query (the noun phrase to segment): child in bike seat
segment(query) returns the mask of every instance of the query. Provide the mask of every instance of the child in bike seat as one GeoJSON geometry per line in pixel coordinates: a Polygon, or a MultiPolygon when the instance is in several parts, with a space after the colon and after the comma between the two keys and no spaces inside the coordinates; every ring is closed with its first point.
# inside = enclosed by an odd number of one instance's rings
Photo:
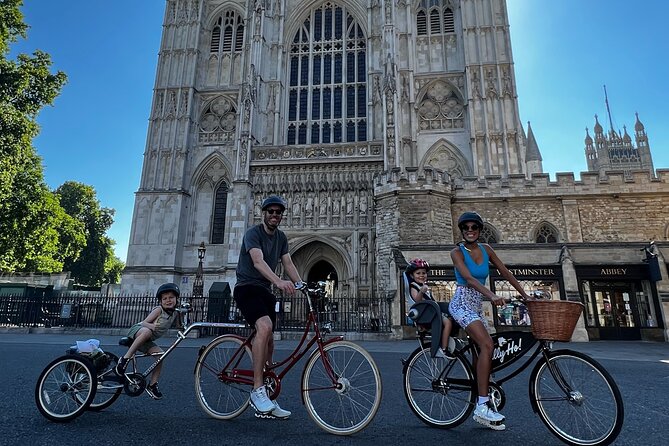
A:
{"type": "MultiPolygon", "coordinates": [[[[414,304],[423,300],[434,300],[427,284],[429,265],[425,260],[417,258],[410,261],[405,271],[405,273],[409,286],[409,292],[407,309],[414,304]]],[[[453,326],[448,313],[448,304],[438,302],[442,313],[442,330],[440,348],[437,352],[437,357],[443,358],[447,357],[451,358],[455,347],[455,341],[449,336],[453,326]]],[[[419,331],[425,327],[418,326],[419,331]]]]}
{"type": "MultiPolygon", "coordinates": [[[[154,341],[163,336],[179,317],[176,310],[177,302],[180,292],[179,287],[173,283],[166,283],[159,287],[156,294],[159,306],[155,307],[143,321],[132,326],[127,335],[133,342],[126,353],[119,360],[115,370],[119,376],[123,376],[129,361],[138,350],[146,354],[163,353],[162,349],[156,345],[154,341]]],[[[146,391],[153,399],[159,400],[163,396],[159,389],[157,383],[161,372],[162,361],[152,371],[146,391]]]]}

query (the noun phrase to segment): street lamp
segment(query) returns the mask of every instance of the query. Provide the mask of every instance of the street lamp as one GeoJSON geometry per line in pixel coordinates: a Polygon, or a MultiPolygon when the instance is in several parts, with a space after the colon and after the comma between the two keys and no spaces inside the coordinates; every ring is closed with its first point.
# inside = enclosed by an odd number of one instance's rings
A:
{"type": "Polygon", "coordinates": [[[198,248],[198,257],[199,261],[195,276],[195,279],[193,287],[193,298],[199,298],[203,297],[203,289],[204,285],[203,278],[203,260],[205,256],[206,250],[204,242],[201,242],[198,248]]]}

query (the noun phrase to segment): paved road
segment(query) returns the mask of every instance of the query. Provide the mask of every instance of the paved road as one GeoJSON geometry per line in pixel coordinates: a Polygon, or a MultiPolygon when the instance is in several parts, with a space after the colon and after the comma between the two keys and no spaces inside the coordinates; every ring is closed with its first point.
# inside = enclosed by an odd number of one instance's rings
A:
{"type": "MultiPolygon", "coordinates": [[[[85,335],[0,334],[0,381],[3,391],[0,400],[0,445],[60,445],[67,444],[90,445],[194,444],[199,445],[368,445],[416,443],[421,444],[470,444],[498,446],[501,441],[520,445],[531,444],[560,445],[531,411],[527,395],[527,371],[504,386],[508,399],[504,412],[507,417],[507,431],[495,432],[468,421],[454,430],[440,430],[427,427],[416,418],[407,406],[401,389],[402,377],[400,360],[416,347],[415,341],[385,342],[359,342],[373,354],[382,372],[384,391],[381,407],[375,419],[366,430],[352,437],[336,437],[321,431],[309,418],[299,399],[299,382],[301,367],[287,375],[280,400],[283,407],[293,411],[293,416],[287,421],[255,419],[249,410],[233,421],[220,421],[209,418],[200,410],[193,391],[193,367],[197,349],[209,339],[186,339],[168,360],[160,383],[166,398],[160,401],[152,401],[145,395],[135,398],[123,396],[111,407],[100,413],[87,413],[68,424],[53,424],[39,415],[34,402],[34,388],[36,380],[43,367],[77,339],[88,339],[85,335]]],[[[637,342],[592,342],[563,345],[591,354],[609,370],[619,384],[625,401],[625,425],[616,445],[665,445],[669,436],[669,414],[666,409],[666,392],[669,387],[669,345],[637,342]]],[[[116,346],[117,337],[100,336],[103,346],[117,354],[123,350],[116,346]]],[[[287,353],[295,341],[279,341],[277,356],[287,353]]],[[[161,339],[162,346],[170,343],[170,339],[161,339]]]]}

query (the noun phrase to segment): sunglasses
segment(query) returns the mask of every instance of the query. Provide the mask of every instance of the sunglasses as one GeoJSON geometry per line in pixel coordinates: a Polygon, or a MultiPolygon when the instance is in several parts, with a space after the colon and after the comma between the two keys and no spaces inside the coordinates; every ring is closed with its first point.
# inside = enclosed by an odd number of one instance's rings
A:
{"type": "Polygon", "coordinates": [[[270,215],[277,215],[281,216],[282,215],[284,211],[279,209],[267,209],[266,212],[270,215]]]}
{"type": "Polygon", "coordinates": [[[481,229],[481,228],[478,224],[474,224],[468,225],[464,224],[460,226],[460,229],[463,231],[476,231],[481,229]]]}

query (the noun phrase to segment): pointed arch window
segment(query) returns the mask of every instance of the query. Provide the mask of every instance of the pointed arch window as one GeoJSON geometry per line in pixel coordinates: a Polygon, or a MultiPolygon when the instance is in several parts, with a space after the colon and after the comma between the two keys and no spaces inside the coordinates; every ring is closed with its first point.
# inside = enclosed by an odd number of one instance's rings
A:
{"type": "Polygon", "coordinates": [[[213,244],[221,244],[225,243],[225,229],[227,205],[228,187],[227,182],[222,182],[217,188],[215,194],[214,201],[212,225],[211,242],[213,244]]]}
{"type": "Polygon", "coordinates": [[[492,226],[486,223],[482,229],[480,235],[479,240],[485,243],[489,244],[493,244],[498,243],[498,238],[496,232],[492,226]]]}
{"type": "Polygon", "coordinates": [[[219,54],[231,56],[242,51],[244,40],[244,26],[242,17],[233,10],[228,10],[218,19],[212,31],[210,50],[211,54],[219,54]]]}
{"type": "Polygon", "coordinates": [[[448,0],[421,0],[416,13],[416,32],[418,36],[432,36],[455,33],[455,18],[454,13],[449,4],[448,0]],[[428,15],[429,17],[429,27],[428,24],[428,15]]]}
{"type": "Polygon", "coordinates": [[[345,7],[328,2],[313,11],[296,33],[291,44],[289,57],[288,124],[286,142],[293,145],[367,141],[367,96],[366,37],[359,25],[345,7]]]}
{"type": "Polygon", "coordinates": [[[553,226],[548,223],[542,223],[536,231],[535,240],[536,243],[554,243],[558,242],[557,230],[553,226]]]}

